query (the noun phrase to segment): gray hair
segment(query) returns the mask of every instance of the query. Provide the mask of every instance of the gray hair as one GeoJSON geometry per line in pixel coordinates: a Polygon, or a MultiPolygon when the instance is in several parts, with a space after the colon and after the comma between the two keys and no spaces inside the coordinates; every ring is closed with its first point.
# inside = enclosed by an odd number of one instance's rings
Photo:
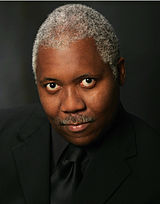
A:
{"type": "Polygon", "coordinates": [[[44,22],[39,29],[34,43],[32,57],[32,63],[33,71],[36,80],[37,55],[39,47],[41,46],[55,48],[61,48],[68,45],[68,44],[81,39],[88,38],[92,38],[94,39],[99,53],[105,63],[109,63],[110,67],[112,70],[115,77],[117,78],[118,74],[117,68],[117,64],[119,56],[119,46],[118,39],[115,33],[113,28],[106,18],[101,14],[95,10],[85,5],[77,4],[66,4],[66,5],[59,7],[52,12],[44,22]]]}

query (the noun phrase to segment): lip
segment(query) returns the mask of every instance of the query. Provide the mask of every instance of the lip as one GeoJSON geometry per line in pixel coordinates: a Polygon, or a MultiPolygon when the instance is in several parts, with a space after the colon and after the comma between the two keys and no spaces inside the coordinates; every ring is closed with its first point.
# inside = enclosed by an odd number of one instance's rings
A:
{"type": "Polygon", "coordinates": [[[89,123],[84,123],[80,124],[70,124],[66,126],[69,130],[69,131],[73,132],[77,133],[75,132],[79,132],[83,131],[88,127],[89,123]]]}

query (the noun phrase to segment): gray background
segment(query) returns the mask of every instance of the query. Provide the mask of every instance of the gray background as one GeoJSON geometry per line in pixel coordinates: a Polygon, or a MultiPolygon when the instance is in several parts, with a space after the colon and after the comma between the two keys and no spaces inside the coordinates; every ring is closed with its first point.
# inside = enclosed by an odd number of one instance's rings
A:
{"type": "MultiPolygon", "coordinates": [[[[127,110],[141,117],[160,132],[160,76],[160,66],[159,62],[160,56],[160,2],[83,2],[82,3],[91,6],[99,11],[108,18],[115,29],[118,37],[120,39],[121,55],[126,58],[127,77],[125,85],[121,90],[121,100],[127,110]]],[[[0,85],[0,108],[6,108],[37,102],[38,98],[31,69],[31,57],[32,45],[38,28],[52,10],[58,6],[65,4],[65,2],[0,2],[0,85]]]]}

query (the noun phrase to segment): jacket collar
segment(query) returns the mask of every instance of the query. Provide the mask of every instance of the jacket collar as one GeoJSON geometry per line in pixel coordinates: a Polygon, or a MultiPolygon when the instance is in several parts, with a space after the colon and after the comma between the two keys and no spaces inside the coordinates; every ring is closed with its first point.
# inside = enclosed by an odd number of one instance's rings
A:
{"type": "Polygon", "coordinates": [[[44,203],[49,203],[49,184],[50,170],[49,166],[50,162],[50,127],[47,119],[44,114],[42,110],[38,108],[38,110],[34,109],[30,117],[27,118],[24,124],[18,131],[17,137],[19,141],[17,145],[12,148],[13,157],[15,161],[19,179],[22,187],[25,199],[27,204],[44,203]]]}
{"type": "MultiPolygon", "coordinates": [[[[121,117],[114,126],[107,134],[103,143],[96,153],[88,168],[84,177],[76,193],[74,203],[77,204],[87,204],[85,203],[100,204],[108,200],[117,189],[122,185],[130,174],[131,170],[127,164],[127,160],[136,155],[136,150],[134,130],[126,112],[123,109],[121,117]]],[[[49,203],[50,169],[50,126],[44,113],[41,109],[33,110],[32,114],[26,121],[17,134],[19,141],[17,145],[12,148],[12,151],[16,165],[18,175],[23,191],[25,198],[27,204],[44,203],[49,203]]]]}
{"type": "Polygon", "coordinates": [[[75,198],[74,203],[79,204],[85,204],[90,203],[95,204],[99,204],[103,203],[109,199],[113,194],[125,181],[130,174],[131,170],[127,164],[127,160],[136,155],[136,148],[134,131],[132,125],[132,123],[124,110],[121,110],[121,115],[118,120],[114,126],[105,136],[104,141],[102,145],[96,153],[88,168],[84,177],[77,191],[75,198]]]}

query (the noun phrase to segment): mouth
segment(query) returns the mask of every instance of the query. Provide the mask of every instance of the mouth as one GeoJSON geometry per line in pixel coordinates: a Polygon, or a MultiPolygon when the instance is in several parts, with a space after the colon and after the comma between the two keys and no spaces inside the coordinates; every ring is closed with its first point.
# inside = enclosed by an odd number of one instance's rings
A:
{"type": "Polygon", "coordinates": [[[89,125],[89,123],[84,123],[78,124],[74,123],[76,124],[68,124],[64,126],[68,128],[67,129],[71,132],[75,132],[73,133],[80,132],[81,132],[85,130],[89,125]]]}

